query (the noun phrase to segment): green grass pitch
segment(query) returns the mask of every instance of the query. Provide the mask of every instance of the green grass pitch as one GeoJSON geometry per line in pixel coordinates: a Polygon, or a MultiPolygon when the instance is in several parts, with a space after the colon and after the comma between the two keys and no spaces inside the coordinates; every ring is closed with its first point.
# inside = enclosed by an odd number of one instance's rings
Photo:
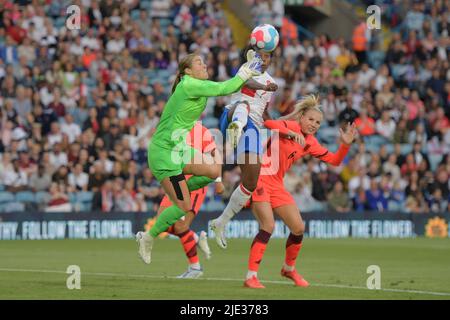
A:
{"type": "Polygon", "coordinates": [[[243,288],[243,282],[251,239],[229,239],[229,249],[223,251],[216,246],[213,239],[208,239],[214,256],[207,262],[199,252],[204,271],[203,279],[191,280],[174,278],[186,270],[186,259],[178,241],[173,239],[158,239],[154,246],[152,265],[145,265],[138,257],[135,240],[80,240],[4,241],[0,242],[0,299],[224,299],[228,300],[245,299],[450,299],[450,239],[335,239],[331,240],[305,239],[297,265],[298,270],[312,285],[308,288],[297,288],[278,274],[283,261],[285,240],[272,238],[260,267],[259,278],[267,288],[258,290],[243,288]],[[381,290],[369,290],[366,286],[368,265],[378,265],[381,269],[381,290]],[[81,290],[69,290],[66,286],[68,265],[78,265],[81,270],[81,290]]]}

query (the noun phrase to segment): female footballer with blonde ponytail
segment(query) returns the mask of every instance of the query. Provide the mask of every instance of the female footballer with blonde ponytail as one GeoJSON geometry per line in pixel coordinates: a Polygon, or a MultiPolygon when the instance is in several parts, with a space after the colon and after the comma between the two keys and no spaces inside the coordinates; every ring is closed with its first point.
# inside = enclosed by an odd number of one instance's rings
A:
{"type": "Polygon", "coordinates": [[[340,128],[340,135],[341,143],[336,153],[331,152],[317,142],[315,135],[321,124],[323,116],[318,99],[315,95],[310,95],[299,101],[292,113],[278,120],[266,120],[263,125],[272,130],[278,130],[279,134],[274,136],[273,140],[278,139],[279,152],[265,153],[263,163],[271,163],[276,160],[272,157],[278,157],[278,171],[272,174],[260,175],[256,190],[252,195],[250,207],[259,223],[260,230],[252,242],[248,263],[248,271],[244,286],[251,288],[264,288],[257,278],[257,272],[266,247],[275,226],[274,213],[280,217],[290,230],[285,249],[285,259],[281,271],[281,275],[292,280],[296,286],[305,287],[310,284],[297,273],[295,266],[297,257],[302,246],[303,235],[305,227],[298,208],[293,197],[285,188],[283,184],[283,178],[294,162],[308,154],[335,166],[339,165],[345,157],[356,136],[357,131],[354,124],[348,124],[345,131],[340,128]]]}

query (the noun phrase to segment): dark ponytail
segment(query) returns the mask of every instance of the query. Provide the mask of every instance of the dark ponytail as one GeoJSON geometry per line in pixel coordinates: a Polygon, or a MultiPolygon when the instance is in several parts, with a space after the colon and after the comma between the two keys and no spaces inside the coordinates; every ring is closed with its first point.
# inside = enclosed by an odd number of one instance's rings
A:
{"type": "Polygon", "coordinates": [[[178,72],[171,91],[172,93],[173,94],[177,86],[181,80],[181,79],[185,74],[185,70],[186,68],[190,68],[194,59],[197,55],[198,54],[191,53],[184,57],[179,63],[178,72]]]}
{"type": "Polygon", "coordinates": [[[171,90],[172,94],[173,94],[176,88],[176,87],[181,80],[181,79],[183,75],[179,72],[178,71],[176,78],[174,82],[171,90]]]}

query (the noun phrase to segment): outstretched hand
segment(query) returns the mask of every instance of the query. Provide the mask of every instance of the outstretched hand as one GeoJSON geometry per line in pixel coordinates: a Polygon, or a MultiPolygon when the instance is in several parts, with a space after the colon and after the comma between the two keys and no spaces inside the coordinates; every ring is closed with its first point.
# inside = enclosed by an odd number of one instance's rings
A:
{"type": "Polygon", "coordinates": [[[351,145],[357,136],[358,132],[356,128],[354,121],[351,125],[349,121],[345,129],[345,132],[341,127],[340,130],[340,138],[343,143],[349,145],[351,145]]]}
{"type": "Polygon", "coordinates": [[[275,83],[270,83],[266,85],[265,90],[265,91],[272,92],[276,91],[278,89],[278,85],[275,83]]]}
{"type": "Polygon", "coordinates": [[[248,61],[244,63],[240,68],[237,73],[238,76],[245,81],[255,76],[259,76],[261,74],[262,64],[262,60],[259,55],[258,56],[254,50],[248,50],[246,57],[248,61]]]}
{"type": "Polygon", "coordinates": [[[248,62],[252,60],[253,60],[253,59],[255,56],[256,52],[253,50],[251,49],[247,51],[246,57],[246,61],[248,62]]]}

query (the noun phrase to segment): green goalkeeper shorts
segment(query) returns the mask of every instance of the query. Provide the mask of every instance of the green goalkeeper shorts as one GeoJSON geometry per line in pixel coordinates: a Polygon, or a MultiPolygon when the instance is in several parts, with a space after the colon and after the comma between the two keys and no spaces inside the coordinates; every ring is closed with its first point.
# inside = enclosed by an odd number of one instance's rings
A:
{"type": "Polygon", "coordinates": [[[172,149],[163,148],[151,142],[150,141],[147,153],[149,167],[156,179],[160,182],[165,178],[181,174],[186,164],[190,163],[193,158],[195,153],[197,150],[185,144],[183,144],[172,149]]]}

